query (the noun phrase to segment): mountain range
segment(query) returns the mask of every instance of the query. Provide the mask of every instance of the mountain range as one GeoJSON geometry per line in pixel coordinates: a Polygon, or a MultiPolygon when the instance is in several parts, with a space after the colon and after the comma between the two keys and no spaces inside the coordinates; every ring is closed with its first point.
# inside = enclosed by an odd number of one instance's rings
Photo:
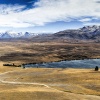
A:
{"type": "Polygon", "coordinates": [[[22,33],[23,32],[18,33],[6,32],[2,32],[4,33],[0,33],[0,39],[5,39],[18,38],[30,38],[36,36],[37,34],[32,33],[28,32],[22,33]]]}
{"type": "Polygon", "coordinates": [[[58,32],[53,34],[48,34],[47,36],[47,34],[43,36],[37,36],[33,38],[34,41],[38,40],[43,41],[55,41],[62,42],[60,41],[67,42],[76,42],[87,41],[100,42],[100,26],[92,25],[94,26],[85,26],[81,28],[77,29],[70,29],[58,32]]]}
{"type": "Polygon", "coordinates": [[[24,38],[28,39],[27,38],[33,41],[56,41],[71,42],[86,41],[91,41],[100,42],[100,26],[92,25],[94,26],[85,26],[81,28],[77,29],[70,29],[62,31],[56,33],[48,34],[50,33],[42,34],[44,33],[39,34],[27,32],[23,33],[19,32],[21,33],[12,33],[8,32],[0,33],[0,39],[4,39],[17,38],[24,38]]]}
{"type": "Polygon", "coordinates": [[[61,31],[57,33],[54,34],[54,36],[59,37],[65,37],[75,39],[81,39],[85,40],[89,39],[87,40],[92,39],[93,40],[94,39],[98,39],[100,36],[100,26],[93,25],[95,26],[85,26],[79,29],[73,30],[69,30],[61,31]]]}

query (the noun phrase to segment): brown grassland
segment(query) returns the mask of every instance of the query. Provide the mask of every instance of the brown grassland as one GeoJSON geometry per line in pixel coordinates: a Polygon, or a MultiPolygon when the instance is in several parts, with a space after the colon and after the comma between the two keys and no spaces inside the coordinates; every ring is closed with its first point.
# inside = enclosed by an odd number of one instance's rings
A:
{"type": "Polygon", "coordinates": [[[56,69],[44,68],[28,68],[24,69],[18,68],[8,67],[4,67],[0,66],[0,100],[100,100],[100,71],[96,72],[92,69],[67,69],[69,68],[64,69],[58,68],[60,69],[54,68],[56,69]],[[10,71],[12,72],[7,72],[10,71]],[[4,73],[5,72],[7,73],[4,73]]]}
{"type": "Polygon", "coordinates": [[[4,63],[13,63],[17,64],[28,63],[35,63],[44,62],[57,61],[64,60],[77,59],[100,58],[100,44],[98,43],[87,43],[89,44],[83,43],[78,44],[58,43],[47,43],[49,42],[43,43],[38,43],[23,41],[17,42],[7,42],[3,41],[5,42],[0,42],[0,93],[0,100],[100,100],[100,71],[94,71],[94,69],[77,69],[65,68],[67,69],[59,68],[27,68],[23,69],[19,67],[11,67],[3,66],[4,63]]]}
{"type": "Polygon", "coordinates": [[[14,63],[21,63],[19,64],[26,63],[37,63],[46,62],[59,61],[64,60],[81,59],[98,58],[100,58],[100,43],[76,43],[78,44],[72,43],[66,43],[48,42],[44,42],[38,43],[40,42],[35,43],[35,42],[28,41],[22,40],[24,41],[15,41],[7,42],[9,41],[0,42],[0,61],[14,63]]]}

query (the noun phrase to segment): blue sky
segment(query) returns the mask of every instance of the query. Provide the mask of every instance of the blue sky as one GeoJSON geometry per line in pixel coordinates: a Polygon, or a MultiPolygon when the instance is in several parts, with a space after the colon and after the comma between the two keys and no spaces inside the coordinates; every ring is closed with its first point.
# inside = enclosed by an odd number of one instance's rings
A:
{"type": "Polygon", "coordinates": [[[100,25],[100,0],[0,0],[0,31],[10,31],[23,32],[27,31],[36,33],[47,32],[55,32],[68,29],[73,29],[78,28],[89,25],[100,25]]]}

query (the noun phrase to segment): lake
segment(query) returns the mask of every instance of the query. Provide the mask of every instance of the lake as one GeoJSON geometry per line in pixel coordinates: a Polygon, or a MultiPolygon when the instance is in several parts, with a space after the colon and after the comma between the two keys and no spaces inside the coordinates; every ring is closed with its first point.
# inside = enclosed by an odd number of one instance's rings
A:
{"type": "Polygon", "coordinates": [[[34,64],[26,64],[25,67],[36,67],[43,68],[41,67],[46,68],[95,68],[95,66],[98,66],[99,68],[100,64],[100,59],[87,59],[83,60],[73,60],[67,61],[53,62],[46,63],[34,64]]]}

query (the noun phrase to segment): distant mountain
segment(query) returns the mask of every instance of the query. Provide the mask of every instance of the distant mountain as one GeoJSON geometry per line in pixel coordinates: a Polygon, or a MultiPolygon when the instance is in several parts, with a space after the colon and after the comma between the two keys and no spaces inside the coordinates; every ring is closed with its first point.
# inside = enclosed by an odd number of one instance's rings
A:
{"type": "Polygon", "coordinates": [[[67,30],[59,32],[54,34],[55,37],[59,37],[62,38],[60,37],[64,38],[68,38],[78,40],[86,40],[99,41],[100,39],[100,26],[92,25],[94,26],[86,26],[82,28],[74,30],[67,30]]]}
{"type": "Polygon", "coordinates": [[[55,33],[39,33],[39,34],[27,32],[24,33],[20,32],[21,33],[8,32],[0,33],[0,39],[12,39],[10,38],[16,39],[14,38],[19,39],[17,38],[22,39],[30,39],[32,41],[41,42],[45,41],[50,42],[48,41],[61,42],[79,42],[83,41],[81,42],[85,41],[96,42],[100,42],[100,26],[92,25],[94,26],[85,26],[81,28],[77,29],[70,29],[62,31],[55,33]]]}
{"type": "Polygon", "coordinates": [[[37,34],[26,32],[19,38],[31,38],[37,35],[37,34]]]}
{"type": "Polygon", "coordinates": [[[0,38],[4,39],[5,38],[11,38],[11,36],[6,32],[3,34],[1,34],[0,38]]]}
{"type": "Polygon", "coordinates": [[[42,36],[40,35],[41,36],[37,36],[33,38],[34,40],[35,42],[35,40],[42,41],[56,41],[60,42],[58,41],[70,42],[74,42],[87,41],[100,42],[100,26],[92,25],[94,26],[85,26],[79,29],[73,29],[61,31],[53,34],[50,34],[42,36]]]}
{"type": "Polygon", "coordinates": [[[5,39],[18,38],[30,38],[36,36],[34,33],[27,32],[23,33],[22,32],[18,33],[13,33],[15,32],[11,33],[13,32],[2,32],[4,33],[0,33],[0,39],[5,39]]]}

